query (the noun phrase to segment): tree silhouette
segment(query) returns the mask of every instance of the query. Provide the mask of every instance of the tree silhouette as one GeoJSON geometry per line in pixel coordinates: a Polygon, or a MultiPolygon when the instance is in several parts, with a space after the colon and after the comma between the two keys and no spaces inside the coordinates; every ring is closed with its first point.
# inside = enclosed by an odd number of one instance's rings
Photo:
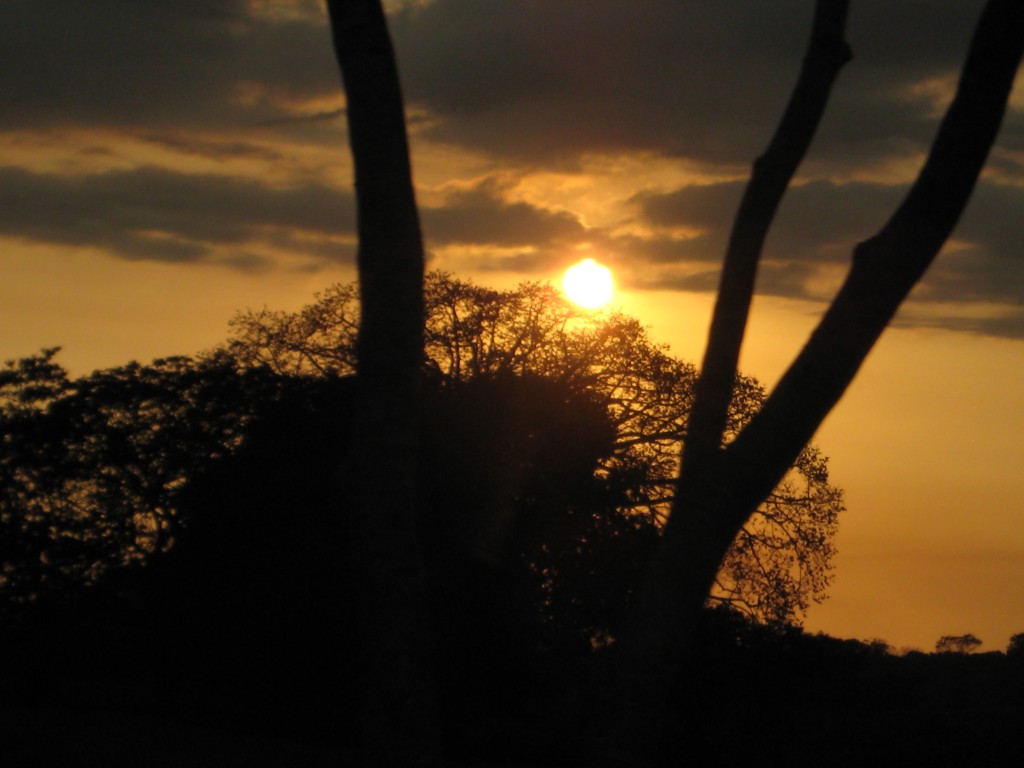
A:
{"type": "MultiPolygon", "coordinates": [[[[653,343],[637,320],[624,315],[579,311],[549,285],[526,283],[506,292],[483,288],[442,273],[428,273],[425,283],[427,375],[447,386],[505,376],[536,375],[597,398],[609,414],[616,431],[614,450],[598,467],[598,473],[623,490],[619,510],[660,526],[667,518],[675,495],[680,449],[686,438],[686,423],[692,404],[696,370],[653,343]]],[[[841,492],[828,483],[827,460],[812,446],[800,453],[792,470],[742,528],[717,575],[711,597],[766,622],[796,621],[812,602],[823,600],[829,582],[837,517],[843,508],[841,492]]],[[[338,376],[355,372],[354,331],[358,309],[358,292],[354,285],[334,285],[318,296],[316,302],[293,313],[263,310],[241,313],[231,322],[235,333],[224,349],[244,366],[266,365],[282,375],[338,376]]],[[[764,392],[756,380],[738,375],[724,440],[732,439],[763,403],[764,392]]]]}
{"type": "Polygon", "coordinates": [[[968,633],[963,635],[949,635],[943,636],[936,642],[936,653],[951,653],[968,654],[972,653],[982,645],[982,641],[972,634],[968,633]]]}
{"type": "MultiPolygon", "coordinates": [[[[794,93],[767,152],[756,161],[726,255],[709,342],[690,420],[678,491],[665,531],[641,585],[633,621],[622,639],[619,673],[607,696],[609,716],[593,754],[595,764],[647,765],[667,700],[696,631],[702,607],[736,534],[781,479],[841,397],[901,303],[936,256],[962,214],[1001,123],[1024,45],[1024,5],[1017,0],[990,0],[982,12],[954,98],[916,183],[882,231],[856,247],[851,272],[811,338],[754,417],[724,449],[722,440],[761,247],[776,208],[813,137],[836,76],[851,54],[843,36],[849,3],[839,0],[818,0],[808,52],[794,93]]],[[[360,225],[360,278],[365,302],[387,295],[406,320],[418,312],[422,261],[412,193],[399,90],[383,12],[378,2],[329,0],[332,28],[347,93],[360,225]],[[373,255],[377,244],[387,238],[411,246],[373,255]],[[367,172],[383,157],[402,169],[386,168],[370,179],[367,172]],[[382,217],[383,210],[393,203],[403,215],[397,220],[382,217]],[[386,105],[389,111],[374,123],[373,106],[386,105]],[[404,290],[387,293],[396,280],[404,290]]],[[[373,328],[367,311],[357,347],[360,367],[391,347],[409,352],[408,364],[422,345],[422,326],[412,323],[373,328]]],[[[415,707],[389,720],[376,717],[377,755],[389,755],[381,739],[402,740],[419,731],[426,711],[415,707]]],[[[389,526],[405,527],[398,536],[413,535],[413,510],[382,508],[389,526]]],[[[411,611],[409,591],[396,588],[387,605],[399,621],[411,611]]],[[[377,679],[385,698],[407,688],[390,676],[377,679]]],[[[387,618],[376,614],[368,631],[387,639],[387,618]]],[[[385,641],[395,670],[408,657],[385,641]]],[[[424,756],[422,738],[406,745],[407,756],[424,756]]],[[[411,680],[424,681],[424,668],[408,668],[411,680]]],[[[407,551],[398,542],[384,560],[407,551]]]]}
{"type": "Polygon", "coordinates": [[[345,463],[343,491],[351,521],[351,555],[359,586],[357,632],[361,632],[365,734],[367,749],[379,765],[406,764],[434,760],[440,748],[427,642],[429,622],[424,610],[426,589],[416,525],[416,462],[420,408],[420,373],[423,345],[423,247],[411,175],[402,96],[394,56],[382,6],[375,0],[327,1],[334,46],[343,80],[357,196],[358,269],[362,302],[356,343],[359,386],[351,455],[345,463]]]}
{"type": "Polygon", "coordinates": [[[150,555],[170,547],[180,530],[175,497],[213,461],[236,450],[258,403],[274,397],[275,386],[266,372],[254,369],[238,372],[230,359],[212,357],[202,361],[174,357],[144,366],[134,363],[72,380],[55,360],[56,348],[36,356],[8,362],[0,374],[0,422],[4,428],[0,452],[0,524],[3,528],[0,591],[6,605],[35,602],[43,593],[50,599],[64,592],[74,596],[112,570],[143,563],[150,555]]]}
{"type": "Polygon", "coordinates": [[[1006,656],[1020,659],[1024,659],[1024,633],[1018,633],[1011,636],[1006,651],[1006,656]]]}

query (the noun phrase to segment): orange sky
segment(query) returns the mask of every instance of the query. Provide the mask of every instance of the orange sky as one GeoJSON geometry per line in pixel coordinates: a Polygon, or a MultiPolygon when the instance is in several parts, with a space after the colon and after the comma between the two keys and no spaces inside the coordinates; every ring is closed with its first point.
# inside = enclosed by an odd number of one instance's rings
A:
{"type": "MultiPolygon", "coordinates": [[[[54,16],[44,3],[13,2],[0,11],[0,212],[0,356],[11,359],[57,344],[72,372],[205,349],[225,339],[229,317],[245,307],[297,308],[332,281],[352,279],[353,213],[342,99],[319,1],[222,0],[205,4],[132,4],[102,0],[54,16]]],[[[486,18],[470,0],[394,2],[393,26],[409,105],[415,169],[431,265],[497,287],[558,277],[567,264],[589,255],[615,268],[621,308],[641,318],[680,357],[699,361],[722,244],[748,165],[768,139],[800,61],[813,3],[797,0],[729,6],[697,0],[597,0],[585,6],[494,1],[486,18]]],[[[1024,280],[1020,211],[1024,210],[1024,99],[1021,88],[971,207],[943,256],[817,437],[847,502],[831,599],[808,614],[808,628],[929,650],[940,635],[973,632],[993,651],[1024,628],[1024,476],[1016,468],[1023,454],[1024,280]]],[[[882,225],[918,166],[952,85],[980,1],[854,0],[848,35],[856,57],[840,78],[831,108],[769,241],[742,369],[771,385],[800,345],[843,274],[852,246],[882,225]]]]}
{"type": "MultiPolygon", "coordinates": [[[[940,635],[972,632],[983,639],[988,650],[1004,649],[1009,635],[1019,632],[1024,611],[1024,477],[1019,468],[1024,451],[1022,375],[1024,368],[1024,343],[937,330],[889,329],[875,349],[857,379],[814,440],[830,458],[831,480],[845,491],[847,508],[839,526],[835,580],[826,602],[810,609],[805,627],[844,637],[883,638],[895,646],[931,650],[940,635]]],[[[762,300],[756,305],[741,364],[769,386],[778,378],[810,330],[821,308],[784,300],[762,300]]],[[[700,359],[711,301],[701,294],[646,293],[625,296],[623,304],[654,324],[651,332],[684,358],[700,359]]]]}

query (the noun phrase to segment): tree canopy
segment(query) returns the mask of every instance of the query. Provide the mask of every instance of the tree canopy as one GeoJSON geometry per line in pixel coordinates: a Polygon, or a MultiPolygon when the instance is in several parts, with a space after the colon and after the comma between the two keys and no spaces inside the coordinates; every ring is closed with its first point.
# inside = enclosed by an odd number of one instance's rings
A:
{"type": "Polygon", "coordinates": [[[1006,651],[1006,655],[1015,658],[1024,659],[1024,633],[1017,633],[1010,636],[1006,651]]]}
{"type": "Polygon", "coordinates": [[[943,636],[936,642],[936,653],[951,653],[968,654],[972,653],[982,645],[982,641],[971,633],[960,635],[949,635],[943,636]]]}
{"type": "MultiPolygon", "coordinates": [[[[543,592],[546,615],[599,643],[614,633],[671,502],[696,370],[653,342],[638,321],[622,314],[579,311],[548,285],[528,283],[500,292],[435,272],[428,276],[425,373],[430,382],[421,494],[425,510],[449,507],[448,519],[432,515],[430,524],[445,535],[476,549],[479,556],[501,559],[513,548],[533,576],[522,575],[543,592]]],[[[199,358],[180,357],[104,370],[73,380],[56,361],[56,348],[8,364],[0,374],[3,563],[0,591],[8,603],[26,602],[94,583],[113,570],[139,564],[174,545],[187,524],[207,525],[196,517],[215,514],[195,493],[219,493],[202,477],[286,412],[295,424],[314,421],[351,396],[341,384],[352,375],[358,293],[352,285],[336,285],[299,312],[249,311],[235,317],[232,335],[223,347],[199,358]]],[[[740,534],[719,575],[713,598],[764,622],[797,621],[811,603],[825,596],[842,493],[829,483],[826,459],[812,446],[740,534]]],[[[730,413],[731,430],[738,430],[757,408],[764,392],[753,378],[740,377],[730,413]]],[[[345,441],[338,428],[333,445],[322,435],[316,439],[328,465],[345,441]]],[[[275,438],[295,452],[297,436],[275,438]]],[[[260,524],[240,517],[234,525],[260,524]]]]}
{"type": "Polygon", "coordinates": [[[0,374],[0,529],[2,533],[0,592],[8,602],[33,602],[41,593],[52,595],[93,583],[111,569],[137,564],[173,544],[179,524],[177,495],[213,462],[235,450],[241,443],[259,402],[274,398],[277,389],[271,377],[259,370],[238,371],[227,358],[212,356],[201,361],[183,357],[158,360],[146,366],[134,363],[73,379],[55,360],[55,347],[29,358],[8,362],[0,374]]]}
{"type": "MultiPolygon", "coordinates": [[[[600,463],[596,473],[621,493],[617,511],[658,526],[665,519],[674,497],[680,456],[697,375],[695,367],[670,355],[666,347],[653,342],[638,320],[619,313],[596,313],[575,308],[548,284],[525,283],[512,290],[497,291],[434,271],[426,277],[425,369],[439,386],[454,386],[474,380],[533,375],[562,385],[572,392],[587,393],[604,409],[615,429],[614,449],[600,463]]],[[[764,621],[794,621],[814,602],[823,599],[830,580],[837,516],[843,509],[842,492],[830,484],[826,458],[813,445],[802,452],[791,471],[739,533],[719,573],[712,597],[764,621]]],[[[276,373],[292,376],[343,376],[354,372],[359,293],[354,285],[335,285],[318,295],[315,302],[293,313],[265,309],[241,313],[232,320],[233,334],[224,351],[245,366],[267,366],[276,373]]],[[[754,415],[764,400],[764,391],[755,379],[739,375],[728,414],[727,442],[754,415]]]]}

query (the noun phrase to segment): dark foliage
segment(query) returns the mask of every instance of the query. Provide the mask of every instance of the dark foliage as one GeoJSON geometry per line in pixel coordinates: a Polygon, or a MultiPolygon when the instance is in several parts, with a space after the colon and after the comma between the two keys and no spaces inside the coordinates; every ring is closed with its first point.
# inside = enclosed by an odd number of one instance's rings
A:
{"type": "Polygon", "coordinates": [[[727,613],[714,615],[706,624],[697,663],[687,673],[688,685],[679,687],[672,707],[679,713],[673,722],[686,723],[697,701],[701,709],[696,732],[679,729],[667,740],[666,752],[678,754],[685,750],[688,735],[711,747],[705,766],[751,764],[800,766],[1004,765],[1006,757],[1024,750],[1024,734],[1018,725],[1024,713],[1024,670],[1002,654],[923,654],[891,655],[881,644],[807,634],[795,629],[776,631],[739,622],[727,613]]]}
{"type": "Polygon", "coordinates": [[[1024,633],[1018,633],[1011,636],[1006,651],[1006,655],[1009,657],[1020,660],[1024,660],[1024,633]]]}
{"type": "MultiPolygon", "coordinates": [[[[29,681],[52,654],[64,660],[49,671],[67,684],[105,669],[132,690],[123,702],[171,712],[184,702],[193,719],[307,735],[332,733],[355,718],[345,694],[350,689],[352,618],[345,515],[332,488],[347,443],[352,379],[281,376],[259,368],[239,371],[224,362],[164,361],[69,380],[48,354],[14,366],[24,382],[56,382],[12,403],[30,403],[6,422],[6,466],[12,476],[44,478],[5,498],[5,515],[15,533],[6,564],[7,644],[25,653],[9,671],[29,701],[39,698],[29,681]],[[55,504],[33,517],[40,488],[53,500],[75,491],[70,480],[94,477],[75,518],[54,514],[55,504]],[[53,541],[64,543],[62,560],[39,556],[53,541]],[[107,526],[100,532],[90,531],[98,518],[107,526]],[[120,506],[103,506],[109,498],[124,499],[120,506]],[[231,713],[217,713],[227,698],[231,713]]],[[[447,721],[479,740],[485,720],[543,696],[590,653],[593,635],[608,636],[625,611],[630,581],[655,530],[642,516],[626,521],[616,510],[617,490],[593,469],[610,452],[615,433],[603,407],[572,389],[537,376],[501,376],[433,387],[420,462],[423,521],[447,721]],[[602,559],[621,565],[602,571],[602,559]]]]}
{"type": "MultiPolygon", "coordinates": [[[[596,469],[616,491],[616,507],[632,520],[641,515],[662,524],[676,495],[680,450],[686,438],[697,373],[692,365],[669,355],[667,349],[653,342],[637,319],[617,313],[588,313],[572,305],[550,285],[528,283],[500,292],[434,271],[426,275],[426,366],[432,378],[454,387],[468,382],[536,375],[578,394],[585,393],[604,407],[615,429],[612,450],[601,455],[596,469]]],[[[811,603],[823,600],[830,582],[837,518],[843,508],[842,491],[830,484],[826,457],[811,445],[798,456],[792,468],[738,534],[717,575],[710,597],[765,622],[798,622],[811,603]]],[[[232,323],[235,333],[223,350],[244,366],[266,366],[285,375],[329,376],[351,374],[355,368],[355,331],[360,309],[356,286],[336,284],[317,296],[315,302],[294,313],[264,310],[239,314],[232,323]]],[[[756,380],[739,375],[727,418],[727,441],[732,439],[762,405],[765,393],[756,380]]]]}
{"type": "MultiPolygon", "coordinates": [[[[58,456],[83,477],[94,467],[103,482],[85,499],[125,498],[132,517],[107,521],[104,535],[65,536],[58,515],[17,532],[6,571],[33,589],[8,593],[8,611],[1,635],[5,707],[104,711],[116,718],[141,715],[183,728],[209,728],[314,745],[356,745],[350,573],[346,561],[346,522],[331,487],[348,436],[351,378],[284,376],[259,368],[239,370],[224,361],[165,361],[69,380],[47,353],[12,367],[5,384],[6,472],[47,480],[52,499],[69,487],[59,471],[44,472],[45,461],[58,456]],[[150,498],[175,511],[158,539],[136,520],[150,498]],[[64,559],[51,562],[30,554],[33,541],[63,541],[64,559]],[[37,458],[31,476],[13,473],[25,456],[37,458]],[[156,451],[151,434],[178,436],[156,451]]],[[[422,527],[430,584],[442,722],[449,756],[466,760],[565,765],[579,750],[588,691],[614,653],[633,587],[659,534],[649,518],[618,513],[626,487],[613,475],[593,472],[614,448],[616,433],[604,404],[550,378],[507,374],[431,385],[420,462],[422,527]]],[[[948,754],[990,755],[1021,746],[1015,723],[1023,712],[1021,669],[1011,654],[890,656],[884,645],[809,636],[794,627],[757,625],[725,609],[708,612],[697,650],[672,701],[662,753],[669,759],[700,743],[714,747],[706,765],[782,761],[795,765],[879,763],[941,761],[948,754]]],[[[14,503],[28,496],[7,495],[9,521],[14,503]]],[[[89,530],[87,516],[69,530],[89,530]]]]}
{"type": "Polygon", "coordinates": [[[56,348],[34,357],[9,362],[0,375],[0,531],[1,593],[3,607],[75,593],[98,580],[110,569],[134,566],[172,545],[181,522],[175,497],[212,463],[237,448],[259,402],[276,397],[275,378],[257,369],[238,371],[225,357],[198,361],[186,358],[161,359],[145,367],[135,363],[72,380],[54,360],[56,348]]]}
{"type": "Polygon", "coordinates": [[[971,633],[960,635],[949,635],[943,636],[936,642],[936,652],[941,653],[956,653],[965,654],[972,653],[982,645],[982,641],[971,633]]]}

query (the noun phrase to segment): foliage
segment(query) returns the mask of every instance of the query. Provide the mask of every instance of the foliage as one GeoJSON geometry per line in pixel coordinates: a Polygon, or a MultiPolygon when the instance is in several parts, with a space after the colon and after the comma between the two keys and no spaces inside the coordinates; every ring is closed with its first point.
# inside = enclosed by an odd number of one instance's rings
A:
{"type": "MultiPolygon", "coordinates": [[[[577,311],[546,285],[529,284],[501,293],[435,273],[428,278],[428,371],[430,407],[423,456],[423,507],[431,521],[434,553],[448,551],[436,531],[485,560],[521,563],[517,578],[542,595],[542,613],[555,635],[563,629],[599,644],[614,635],[669,505],[696,371],[650,341],[642,327],[631,317],[577,311]]],[[[351,372],[357,299],[353,286],[338,286],[294,315],[264,310],[235,318],[235,335],[225,349],[198,360],[179,358],[127,365],[72,380],[55,360],[56,349],[8,364],[0,374],[3,451],[0,455],[0,523],[4,530],[0,590],[10,602],[27,602],[96,582],[108,570],[142,562],[152,553],[165,550],[180,537],[189,486],[242,444],[271,407],[295,409],[293,421],[313,420],[326,411],[324,391],[344,400],[334,384],[351,372]]],[[[825,459],[812,447],[738,538],[719,576],[715,597],[764,621],[792,620],[827,587],[836,515],[842,509],[841,492],[829,485],[825,459]]],[[[740,427],[764,397],[756,381],[742,377],[730,417],[732,431],[740,427]]],[[[341,437],[319,448],[328,461],[340,461],[341,437]]]]}
{"type": "Polygon", "coordinates": [[[982,641],[973,634],[970,633],[962,635],[949,635],[943,636],[936,642],[936,653],[949,653],[968,654],[972,653],[982,645],[982,641]]]}
{"type": "MultiPolygon", "coordinates": [[[[73,380],[55,360],[56,348],[9,364],[0,374],[2,433],[0,512],[3,530],[1,595],[6,606],[69,595],[172,548],[176,582],[207,581],[206,598],[219,569],[232,570],[237,592],[246,580],[256,602],[268,602],[268,578],[293,595],[311,593],[294,581],[301,569],[267,566],[286,557],[280,531],[296,546],[326,538],[335,550],[345,551],[344,537],[324,521],[339,518],[332,482],[347,444],[353,387],[348,377],[279,375],[262,366],[240,368],[222,354],[199,361],[177,357],[143,366],[133,363],[73,380]]],[[[614,433],[603,407],[560,384],[538,376],[511,376],[433,386],[421,458],[421,502],[428,553],[446,591],[440,603],[477,615],[487,603],[502,612],[518,600],[519,618],[507,625],[552,622],[556,606],[573,606],[573,611],[558,609],[557,629],[578,637],[581,627],[608,627],[611,615],[626,602],[620,566],[595,583],[596,560],[636,543],[615,533],[645,528],[639,516],[626,526],[610,524],[613,489],[593,472],[598,460],[610,454],[614,433]],[[466,575],[484,561],[506,570],[519,586],[497,595],[471,595],[450,570],[466,575]]],[[[479,573],[463,581],[480,584],[479,573]]]]}
{"type": "MultiPolygon", "coordinates": [[[[244,711],[263,709],[274,693],[306,680],[305,700],[288,706],[289,721],[322,721],[334,712],[328,691],[352,688],[350,517],[339,513],[334,478],[350,437],[354,382],[350,377],[281,376],[262,366],[242,370],[221,356],[202,361],[178,359],[101,371],[80,379],[69,378],[50,352],[9,364],[5,390],[5,419],[3,469],[23,471],[20,487],[3,498],[6,579],[0,588],[4,610],[30,627],[53,615],[70,627],[69,616],[116,616],[119,632],[152,633],[159,639],[123,640],[140,657],[156,654],[162,675],[203,676],[203,685],[251,679],[244,711]],[[64,514],[79,478],[91,478],[71,514],[64,514]],[[56,610],[9,611],[12,603],[55,604],[56,610]]],[[[651,544],[653,525],[614,513],[613,490],[593,469],[612,450],[615,432],[602,405],[547,378],[527,375],[484,378],[430,387],[418,486],[432,613],[437,620],[443,705],[451,722],[472,722],[493,706],[493,690],[507,690],[506,704],[547,691],[589,655],[591,637],[619,630],[632,585],[651,544]]]]}
{"type": "MultiPolygon", "coordinates": [[[[442,273],[430,273],[426,282],[426,367],[431,377],[443,385],[506,376],[536,375],[597,399],[617,430],[613,451],[601,461],[597,474],[618,493],[617,511],[633,516],[626,525],[658,524],[665,519],[674,496],[679,457],[697,374],[696,368],[669,355],[665,347],[653,343],[637,320],[618,313],[593,313],[574,308],[547,284],[526,283],[510,291],[490,290],[442,273]]],[[[827,459],[813,446],[803,451],[789,474],[741,530],[718,575],[713,597],[764,621],[791,621],[824,596],[830,579],[837,516],[843,509],[842,492],[828,483],[827,459]]],[[[264,311],[241,313],[233,321],[234,336],[225,349],[244,366],[266,365],[280,374],[340,376],[353,372],[358,299],[354,285],[337,285],[318,295],[316,302],[295,313],[264,311]]],[[[729,414],[726,442],[753,416],[765,397],[756,380],[740,376],[729,414]]]]}
{"type": "Polygon", "coordinates": [[[237,371],[229,360],[214,356],[201,362],[182,357],[159,360],[145,366],[133,363],[73,380],[54,359],[57,349],[48,349],[39,355],[8,363],[0,373],[0,529],[2,536],[0,590],[10,603],[34,602],[42,592],[52,595],[93,583],[109,569],[138,563],[173,543],[178,523],[176,496],[209,462],[236,449],[252,413],[241,406],[271,392],[270,377],[257,370],[237,371]],[[238,394],[249,391],[248,400],[238,394]]]}
{"type": "Polygon", "coordinates": [[[1006,651],[1006,655],[1011,657],[1024,659],[1024,633],[1018,633],[1011,636],[1006,651]]]}

